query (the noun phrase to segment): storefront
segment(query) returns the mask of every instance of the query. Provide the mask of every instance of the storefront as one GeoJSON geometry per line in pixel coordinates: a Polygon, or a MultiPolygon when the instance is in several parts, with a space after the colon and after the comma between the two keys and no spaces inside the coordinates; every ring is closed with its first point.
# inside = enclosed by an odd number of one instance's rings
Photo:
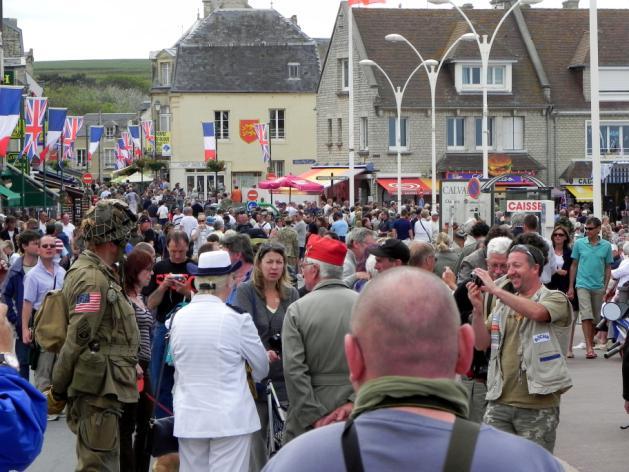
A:
{"type": "Polygon", "coordinates": [[[323,185],[325,197],[341,202],[349,199],[349,179],[354,179],[355,193],[355,200],[366,204],[372,197],[372,188],[371,181],[374,170],[373,164],[357,164],[352,171],[349,166],[331,165],[315,165],[309,170],[299,175],[298,177],[323,185]]]}
{"type": "MultiPolygon", "coordinates": [[[[401,184],[402,202],[412,200],[415,204],[423,200],[428,201],[432,201],[432,183],[430,179],[418,177],[403,176],[401,180],[401,184]]],[[[398,189],[398,183],[397,176],[392,176],[392,174],[378,174],[377,183],[379,188],[378,201],[384,202],[397,201],[398,189]]]]}

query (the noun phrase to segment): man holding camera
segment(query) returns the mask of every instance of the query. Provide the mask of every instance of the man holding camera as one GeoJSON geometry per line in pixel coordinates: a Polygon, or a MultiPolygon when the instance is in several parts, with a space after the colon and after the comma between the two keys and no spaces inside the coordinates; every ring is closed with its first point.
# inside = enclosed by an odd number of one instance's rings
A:
{"type": "Polygon", "coordinates": [[[559,417],[560,395],[572,386],[564,355],[567,350],[567,342],[571,320],[571,305],[563,293],[547,289],[541,282],[540,278],[545,262],[544,253],[535,244],[516,244],[509,251],[507,273],[512,289],[500,288],[486,270],[476,269],[474,273],[483,281],[481,287],[472,281],[467,284],[470,300],[473,306],[472,323],[476,337],[475,347],[479,350],[491,349],[487,380],[487,396],[488,404],[484,419],[486,423],[499,429],[530,439],[548,450],[553,452],[559,417]],[[488,293],[497,299],[495,308],[491,312],[489,319],[484,317],[483,293],[488,293]]]}

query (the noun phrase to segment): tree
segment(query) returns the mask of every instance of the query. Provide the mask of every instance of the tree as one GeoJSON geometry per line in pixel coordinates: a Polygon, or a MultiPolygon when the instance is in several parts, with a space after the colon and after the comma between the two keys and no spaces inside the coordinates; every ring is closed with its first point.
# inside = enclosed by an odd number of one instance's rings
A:
{"type": "Polygon", "coordinates": [[[206,168],[211,172],[215,173],[215,188],[214,190],[218,192],[218,173],[225,171],[225,162],[218,160],[208,160],[206,164],[206,168]]]}

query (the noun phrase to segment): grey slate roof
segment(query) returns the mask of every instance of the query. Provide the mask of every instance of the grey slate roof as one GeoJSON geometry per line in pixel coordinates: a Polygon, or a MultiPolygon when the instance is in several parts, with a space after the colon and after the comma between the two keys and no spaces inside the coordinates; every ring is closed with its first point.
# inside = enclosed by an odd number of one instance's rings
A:
{"type": "Polygon", "coordinates": [[[317,42],[307,36],[301,29],[272,9],[235,9],[231,10],[217,10],[199,22],[178,44],[172,92],[246,92],[315,93],[320,73],[320,62],[317,42]],[[300,64],[300,80],[288,80],[288,65],[292,62],[300,64]]]}

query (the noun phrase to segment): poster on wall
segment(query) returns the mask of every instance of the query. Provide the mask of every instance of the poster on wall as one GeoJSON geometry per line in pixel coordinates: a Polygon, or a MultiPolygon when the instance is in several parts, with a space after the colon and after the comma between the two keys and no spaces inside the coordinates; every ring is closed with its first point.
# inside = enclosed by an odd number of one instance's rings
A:
{"type": "Polygon", "coordinates": [[[461,225],[471,218],[481,219],[491,225],[492,221],[491,214],[491,194],[481,192],[480,189],[482,183],[478,178],[473,178],[469,180],[448,180],[441,181],[441,224],[450,223],[450,228],[454,222],[461,225]]]}

